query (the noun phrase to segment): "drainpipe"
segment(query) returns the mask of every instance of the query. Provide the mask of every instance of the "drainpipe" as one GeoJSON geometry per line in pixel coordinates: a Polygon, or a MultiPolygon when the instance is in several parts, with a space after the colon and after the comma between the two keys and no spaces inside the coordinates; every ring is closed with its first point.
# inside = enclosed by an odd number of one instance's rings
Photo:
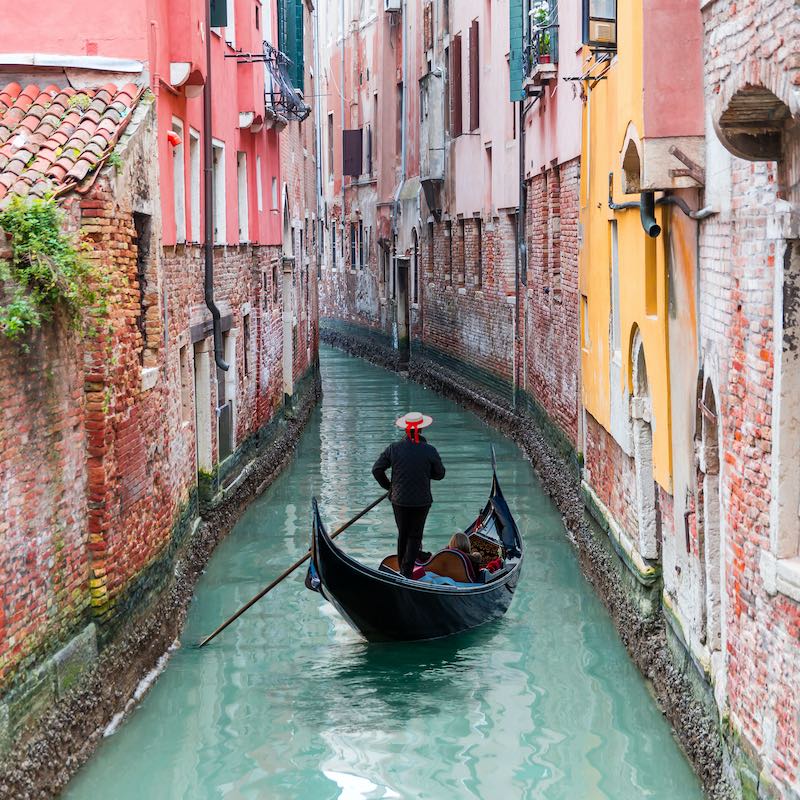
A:
{"type": "Polygon", "coordinates": [[[207,70],[203,93],[204,102],[203,111],[204,171],[204,203],[205,207],[204,234],[205,269],[204,278],[204,296],[206,305],[211,313],[212,317],[215,363],[219,369],[226,371],[230,368],[224,359],[220,321],[220,312],[214,301],[214,279],[213,226],[213,156],[212,133],[211,92],[211,61],[210,2],[205,2],[206,66],[207,70]]]}
{"type": "Polygon", "coordinates": [[[407,130],[406,126],[407,68],[407,38],[405,34],[406,6],[406,0],[402,1],[400,30],[402,53],[402,95],[400,124],[401,128],[401,160],[400,179],[395,194],[393,203],[394,207],[393,232],[397,234],[399,210],[399,199],[406,177],[406,144],[407,130]]]}
{"type": "Polygon", "coordinates": [[[655,238],[661,234],[661,228],[655,220],[655,206],[670,205],[675,205],[687,216],[692,219],[701,221],[717,213],[709,205],[696,211],[692,210],[685,201],[680,197],[670,195],[661,197],[656,200],[653,191],[640,192],[640,201],[630,201],[616,204],[613,200],[613,172],[609,172],[609,183],[608,208],[614,210],[639,209],[643,229],[650,237],[655,238]]]}

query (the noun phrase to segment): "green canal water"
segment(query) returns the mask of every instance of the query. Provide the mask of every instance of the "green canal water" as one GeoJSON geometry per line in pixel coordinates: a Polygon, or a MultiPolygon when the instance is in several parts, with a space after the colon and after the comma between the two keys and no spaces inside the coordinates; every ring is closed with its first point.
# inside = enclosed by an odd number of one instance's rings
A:
{"type": "MultiPolygon", "coordinates": [[[[67,799],[267,798],[271,800],[407,798],[539,798],[543,800],[631,799],[689,800],[703,797],[699,785],[635,667],[629,660],[604,609],[580,573],[555,507],[544,495],[531,468],[512,443],[457,406],[404,379],[325,347],[322,356],[324,399],[307,428],[290,468],[253,504],[215,554],[199,583],[181,644],[140,706],[103,744],[66,789],[67,799]],[[422,410],[436,418],[428,439],[439,449],[447,469],[446,479],[434,487],[435,502],[426,527],[426,549],[443,547],[453,530],[470,522],[487,497],[490,485],[490,442],[497,448],[499,479],[527,543],[524,573],[506,618],[451,639],[419,644],[366,645],[318,595],[305,590],[300,569],[202,651],[192,645],[308,549],[311,496],[316,495],[331,529],[381,494],[370,474],[371,463],[396,432],[392,421],[407,410],[422,410]]],[[[347,551],[373,565],[393,549],[395,530],[390,505],[382,504],[337,540],[347,551]]]]}

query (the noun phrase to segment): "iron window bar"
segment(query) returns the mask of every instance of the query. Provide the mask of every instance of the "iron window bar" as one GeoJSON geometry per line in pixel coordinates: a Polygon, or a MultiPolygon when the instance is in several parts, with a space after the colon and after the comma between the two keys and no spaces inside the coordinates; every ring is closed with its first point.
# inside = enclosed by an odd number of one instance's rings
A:
{"type": "Polygon", "coordinates": [[[284,117],[302,122],[311,114],[311,107],[305,103],[300,91],[293,86],[289,73],[289,68],[294,63],[283,53],[265,40],[262,53],[249,53],[239,52],[232,54],[225,54],[225,58],[235,58],[239,64],[256,63],[264,63],[268,74],[265,89],[265,105],[267,110],[284,117]]]}

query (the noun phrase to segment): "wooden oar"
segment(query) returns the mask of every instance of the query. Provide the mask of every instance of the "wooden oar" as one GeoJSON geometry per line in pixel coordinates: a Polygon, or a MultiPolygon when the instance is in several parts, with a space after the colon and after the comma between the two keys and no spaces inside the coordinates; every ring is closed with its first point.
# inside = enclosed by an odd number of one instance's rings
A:
{"type": "MultiPolygon", "coordinates": [[[[263,597],[295,570],[310,558],[311,552],[309,551],[255,596],[222,624],[213,632],[199,643],[198,647],[202,648],[263,597]]],[[[329,536],[332,540],[380,503],[389,495],[387,491],[329,536]]]]}

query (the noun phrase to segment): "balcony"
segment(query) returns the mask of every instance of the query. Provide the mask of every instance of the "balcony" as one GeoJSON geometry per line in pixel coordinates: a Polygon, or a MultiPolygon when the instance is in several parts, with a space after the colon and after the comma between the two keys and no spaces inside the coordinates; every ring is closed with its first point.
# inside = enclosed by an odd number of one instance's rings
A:
{"type": "Polygon", "coordinates": [[[266,116],[275,120],[296,120],[301,122],[309,116],[311,109],[304,101],[302,93],[299,89],[295,88],[290,77],[290,69],[293,63],[285,54],[268,43],[264,41],[265,65],[266,69],[265,84],[265,94],[266,116]]]}
{"type": "MultiPolygon", "coordinates": [[[[235,58],[239,64],[263,63],[265,71],[264,80],[265,123],[267,127],[274,127],[279,130],[283,129],[290,120],[303,121],[309,116],[311,109],[304,101],[302,91],[294,86],[290,75],[293,62],[282,52],[267,42],[263,42],[263,51],[259,53],[239,53],[224,56],[228,58],[235,58]]],[[[243,114],[252,114],[258,116],[255,112],[247,111],[243,114]]]]}
{"type": "Polygon", "coordinates": [[[526,94],[533,96],[541,94],[541,89],[557,77],[558,47],[558,24],[550,24],[532,28],[530,43],[526,48],[525,56],[526,74],[524,84],[526,94]]]}

